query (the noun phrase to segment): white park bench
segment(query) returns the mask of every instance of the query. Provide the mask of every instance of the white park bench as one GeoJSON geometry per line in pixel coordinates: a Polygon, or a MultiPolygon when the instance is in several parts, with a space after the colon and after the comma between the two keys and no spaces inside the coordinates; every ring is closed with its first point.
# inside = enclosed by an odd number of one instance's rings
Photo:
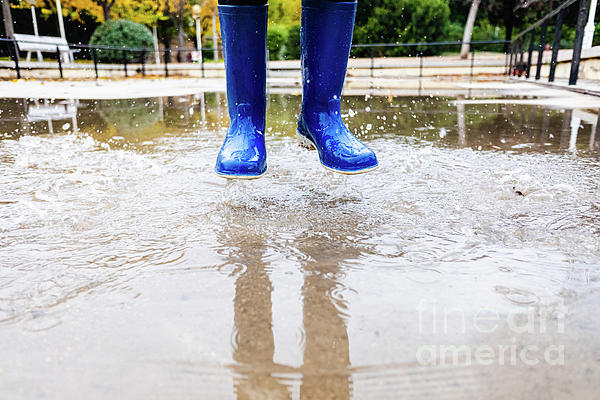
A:
{"type": "Polygon", "coordinates": [[[57,47],[58,47],[60,53],[66,63],[74,62],[73,52],[78,51],[70,49],[67,41],[61,37],[45,36],[39,36],[15,33],[14,36],[17,42],[18,47],[20,51],[26,51],[27,53],[26,62],[30,61],[32,52],[37,52],[56,53],[57,47]]]}

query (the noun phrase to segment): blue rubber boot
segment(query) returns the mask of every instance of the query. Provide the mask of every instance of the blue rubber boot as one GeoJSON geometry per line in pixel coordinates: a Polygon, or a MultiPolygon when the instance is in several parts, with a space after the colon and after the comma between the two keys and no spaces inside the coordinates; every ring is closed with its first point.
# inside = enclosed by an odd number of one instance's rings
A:
{"type": "Polygon", "coordinates": [[[326,0],[302,0],[301,32],[301,55],[303,79],[303,94],[302,111],[299,117],[297,133],[302,144],[315,147],[318,151],[321,164],[325,167],[336,172],[347,174],[356,174],[370,171],[378,167],[378,162],[374,152],[357,139],[347,128],[341,118],[341,94],[346,73],[351,43],[357,2],[334,2],[326,0]]]}
{"type": "Polygon", "coordinates": [[[215,171],[220,177],[238,179],[250,179],[257,178],[265,174],[267,169],[265,141],[266,77],[266,43],[267,5],[245,5],[241,6],[227,5],[219,5],[218,8],[224,52],[230,126],[216,162],[215,171]]]}

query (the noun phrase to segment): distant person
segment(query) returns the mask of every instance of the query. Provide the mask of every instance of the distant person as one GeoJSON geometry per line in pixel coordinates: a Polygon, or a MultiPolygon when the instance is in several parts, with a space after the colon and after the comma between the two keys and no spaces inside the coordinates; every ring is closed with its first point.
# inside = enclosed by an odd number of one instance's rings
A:
{"type": "MultiPolygon", "coordinates": [[[[340,100],[348,62],[357,5],[356,1],[322,0],[302,0],[301,33],[301,53],[303,84],[302,110],[299,117],[297,133],[301,141],[316,148],[322,165],[327,169],[344,174],[356,174],[371,171],[379,166],[375,153],[358,140],[342,122],[340,100]]],[[[224,51],[230,124],[224,143],[218,155],[215,171],[221,177],[248,179],[257,178],[265,174],[267,169],[265,144],[267,0],[219,0],[219,14],[224,51]]]]}

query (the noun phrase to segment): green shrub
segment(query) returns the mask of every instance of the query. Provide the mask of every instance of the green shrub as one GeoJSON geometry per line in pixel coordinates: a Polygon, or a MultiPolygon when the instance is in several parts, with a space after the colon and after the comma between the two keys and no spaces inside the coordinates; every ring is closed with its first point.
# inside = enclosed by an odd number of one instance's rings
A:
{"type": "Polygon", "coordinates": [[[285,50],[285,45],[288,38],[288,31],[286,27],[278,25],[273,25],[267,29],[267,48],[269,51],[269,60],[280,60],[284,58],[285,50]]]}
{"type": "MultiPolygon", "coordinates": [[[[492,25],[487,19],[480,21],[474,28],[472,36],[472,41],[480,41],[501,40],[505,40],[505,29],[506,28],[492,25]]],[[[502,42],[498,44],[481,44],[475,45],[475,51],[486,51],[503,52],[504,45],[502,42]]]]}
{"type": "MultiPolygon", "coordinates": [[[[144,25],[127,20],[110,20],[98,26],[91,37],[90,45],[96,45],[133,48],[138,49],[140,48],[153,49],[153,40],[151,31],[144,25]]],[[[122,62],[123,58],[123,54],[121,50],[109,50],[103,49],[97,51],[97,56],[100,61],[118,63],[122,62]]],[[[126,52],[126,56],[129,62],[140,60],[140,52],[126,52]]]]}
{"type": "Polygon", "coordinates": [[[285,58],[287,59],[296,60],[300,58],[300,24],[296,24],[288,27],[287,40],[285,46],[285,58]]]}
{"type": "MultiPolygon", "coordinates": [[[[464,30],[464,24],[455,21],[449,23],[446,31],[446,35],[443,41],[447,41],[456,42],[462,41],[464,30]]],[[[436,54],[459,53],[461,46],[458,44],[454,44],[450,45],[442,45],[438,46],[432,51],[436,54]]]]}
{"type": "MultiPolygon", "coordinates": [[[[492,25],[487,19],[482,19],[478,24],[474,26],[473,32],[471,40],[476,41],[504,40],[505,28],[492,25]]],[[[455,42],[462,41],[464,32],[464,24],[454,21],[448,24],[444,41],[450,41],[455,42]]],[[[504,43],[499,43],[497,44],[478,44],[474,45],[474,49],[478,52],[485,51],[503,52],[504,43]]],[[[436,54],[451,53],[459,53],[461,45],[447,45],[437,46],[434,50],[436,54]]]]}
{"type": "Polygon", "coordinates": [[[562,28],[562,34],[560,44],[560,48],[563,49],[572,49],[574,46],[574,41],[576,30],[576,28],[572,27],[569,26],[565,24],[562,28]]]}
{"type": "MultiPolygon", "coordinates": [[[[450,22],[450,15],[449,0],[374,0],[368,17],[361,16],[360,20],[364,21],[355,27],[354,44],[388,43],[430,42],[447,40],[450,22]]],[[[440,54],[440,47],[420,47],[381,48],[376,50],[376,55],[404,56],[409,55],[415,55],[421,52],[425,54],[440,54]]],[[[356,49],[352,55],[364,56],[369,54],[370,49],[356,49]]]]}

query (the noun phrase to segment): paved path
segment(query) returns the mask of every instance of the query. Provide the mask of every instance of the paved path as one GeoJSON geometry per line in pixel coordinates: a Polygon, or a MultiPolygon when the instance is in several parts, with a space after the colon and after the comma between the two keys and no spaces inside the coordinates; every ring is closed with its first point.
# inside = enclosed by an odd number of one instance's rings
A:
{"type": "Polygon", "coordinates": [[[183,96],[208,91],[225,91],[225,81],[221,79],[196,79],[192,78],[180,79],[140,79],[130,78],[121,80],[77,81],[70,81],[38,80],[0,81],[0,92],[4,98],[50,98],[69,99],[73,98],[82,99],[112,99],[135,98],[170,96],[183,96]]]}
{"type": "MultiPolygon", "coordinates": [[[[481,102],[492,103],[533,104],[543,106],[570,108],[600,108],[600,97],[576,92],[564,89],[565,83],[560,81],[553,86],[542,85],[531,81],[513,79],[479,80],[470,81],[466,79],[426,79],[348,78],[344,93],[348,95],[373,95],[416,96],[430,95],[468,98],[460,101],[467,103],[481,102]]],[[[26,80],[14,81],[0,81],[0,93],[6,98],[45,98],[68,99],[117,99],[192,95],[203,92],[225,91],[225,79],[180,78],[160,79],[139,79],[131,78],[120,80],[79,81],[30,81],[26,80]]],[[[293,81],[281,82],[276,79],[270,80],[271,93],[301,94],[301,83],[293,81]]],[[[587,87],[600,89],[600,83],[581,81],[579,88],[587,87]]]]}

